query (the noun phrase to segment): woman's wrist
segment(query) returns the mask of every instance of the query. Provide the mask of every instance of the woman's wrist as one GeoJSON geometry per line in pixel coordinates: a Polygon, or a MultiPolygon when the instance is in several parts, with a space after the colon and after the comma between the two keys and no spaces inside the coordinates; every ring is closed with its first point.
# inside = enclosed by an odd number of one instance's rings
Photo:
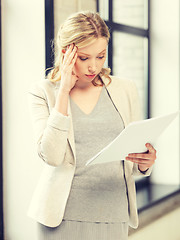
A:
{"type": "Polygon", "coordinates": [[[65,88],[60,86],[59,90],[59,94],[66,95],[68,95],[69,97],[70,90],[69,90],[65,88]]]}
{"type": "Polygon", "coordinates": [[[60,112],[62,114],[66,116],[68,116],[68,106],[69,92],[65,90],[62,88],[60,88],[57,96],[55,106],[54,106],[56,110],[60,112]]]}
{"type": "Polygon", "coordinates": [[[139,164],[138,166],[138,170],[142,173],[144,174],[145,173],[150,169],[148,168],[143,168],[143,169],[139,167],[139,164]]]}

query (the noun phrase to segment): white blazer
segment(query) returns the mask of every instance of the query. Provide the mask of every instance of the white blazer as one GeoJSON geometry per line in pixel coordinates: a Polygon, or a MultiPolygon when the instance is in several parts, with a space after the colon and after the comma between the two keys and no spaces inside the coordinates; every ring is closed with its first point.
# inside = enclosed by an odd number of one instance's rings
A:
{"type": "MultiPolygon", "coordinates": [[[[44,160],[44,168],[32,198],[28,211],[28,216],[45,225],[51,227],[57,227],[62,221],[66,204],[70,191],[73,178],[76,166],[76,157],[74,136],[70,105],[68,107],[68,116],[65,116],[57,111],[54,107],[60,83],[60,82],[53,83],[47,79],[44,79],[33,84],[28,93],[29,103],[33,125],[34,134],[37,145],[37,149],[39,157],[44,160]]],[[[139,100],[136,87],[132,81],[120,79],[114,76],[110,76],[112,82],[107,87],[108,92],[115,106],[121,115],[126,127],[132,121],[140,120],[140,111],[139,100]]],[[[125,176],[128,194],[129,212],[129,225],[134,228],[137,228],[138,224],[135,185],[133,175],[144,175],[138,169],[137,165],[125,160],[125,176]]],[[[101,76],[102,80],[106,86],[109,80],[105,77],[101,76]]],[[[151,167],[145,174],[147,177],[151,172],[151,167]]]]}

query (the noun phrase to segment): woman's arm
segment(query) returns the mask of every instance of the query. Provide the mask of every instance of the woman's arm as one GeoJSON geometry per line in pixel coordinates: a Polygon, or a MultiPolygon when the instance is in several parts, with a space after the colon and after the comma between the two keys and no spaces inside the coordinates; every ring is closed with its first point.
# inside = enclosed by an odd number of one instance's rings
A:
{"type": "Polygon", "coordinates": [[[28,96],[30,111],[32,122],[35,140],[37,147],[37,151],[39,156],[47,163],[53,166],[57,166],[62,163],[65,155],[67,144],[67,139],[70,126],[70,116],[65,116],[59,112],[54,108],[52,110],[50,114],[49,108],[42,89],[36,84],[29,92],[28,96]]]}
{"type": "Polygon", "coordinates": [[[59,112],[66,116],[67,116],[68,102],[69,94],[71,90],[74,86],[77,80],[78,80],[78,76],[75,75],[73,71],[75,62],[76,62],[77,56],[77,47],[73,44],[71,44],[67,49],[67,50],[64,55],[62,66],[60,66],[61,70],[61,84],[58,93],[55,105],[55,109],[59,112]]]}
{"type": "MultiPolygon", "coordinates": [[[[53,166],[59,166],[63,162],[66,151],[67,145],[67,141],[70,125],[70,118],[68,115],[68,105],[69,93],[75,84],[77,80],[77,76],[73,75],[73,69],[77,56],[77,48],[73,45],[71,45],[66,52],[61,68],[61,84],[57,96],[54,108],[52,110],[50,114],[50,112],[45,91],[41,85],[46,83],[37,84],[30,90],[29,95],[29,105],[31,110],[31,114],[33,122],[33,126],[35,135],[35,140],[37,144],[38,154],[45,162],[53,166]]],[[[49,89],[49,88],[53,87],[48,84],[48,91],[52,92],[52,97],[54,97],[53,93],[54,89],[49,89]]]]}

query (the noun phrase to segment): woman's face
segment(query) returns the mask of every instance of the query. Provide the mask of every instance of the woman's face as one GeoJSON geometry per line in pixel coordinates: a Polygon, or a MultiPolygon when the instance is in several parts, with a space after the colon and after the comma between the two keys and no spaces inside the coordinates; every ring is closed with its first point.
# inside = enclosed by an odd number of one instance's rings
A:
{"type": "Polygon", "coordinates": [[[79,78],[80,81],[87,82],[91,82],[100,72],[103,66],[106,59],[106,55],[107,41],[106,39],[101,37],[102,38],[99,38],[93,43],[87,46],[82,48],[78,48],[77,53],[78,54],[77,59],[75,65],[75,69],[74,69],[76,74],[79,78]]]}

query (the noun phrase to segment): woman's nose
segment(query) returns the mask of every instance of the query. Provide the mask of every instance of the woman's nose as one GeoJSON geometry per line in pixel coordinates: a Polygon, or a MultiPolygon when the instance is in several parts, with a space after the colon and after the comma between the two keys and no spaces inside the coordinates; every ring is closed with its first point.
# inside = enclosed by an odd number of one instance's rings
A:
{"type": "Polygon", "coordinates": [[[91,62],[88,67],[89,72],[92,73],[96,72],[96,62],[95,61],[91,61],[91,62]]]}

